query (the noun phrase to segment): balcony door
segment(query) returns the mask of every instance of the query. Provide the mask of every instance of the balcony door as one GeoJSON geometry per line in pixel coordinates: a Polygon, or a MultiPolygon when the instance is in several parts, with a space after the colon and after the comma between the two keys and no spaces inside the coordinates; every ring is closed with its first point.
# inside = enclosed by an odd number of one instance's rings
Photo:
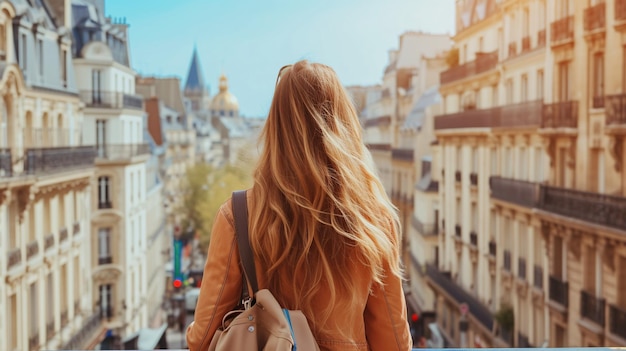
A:
{"type": "Polygon", "coordinates": [[[558,90],[557,95],[560,102],[565,102],[570,100],[571,67],[571,62],[567,61],[558,64],[558,90]]]}
{"type": "Polygon", "coordinates": [[[96,123],[96,145],[97,149],[98,157],[106,157],[106,120],[97,120],[96,123]]]}
{"type": "Polygon", "coordinates": [[[111,256],[111,251],[110,242],[111,232],[110,228],[100,228],[98,231],[98,260],[99,264],[108,264],[112,263],[111,256]]]}
{"type": "Polygon", "coordinates": [[[112,318],[112,286],[109,284],[105,285],[100,285],[99,290],[99,296],[101,315],[104,318],[112,318]]]}

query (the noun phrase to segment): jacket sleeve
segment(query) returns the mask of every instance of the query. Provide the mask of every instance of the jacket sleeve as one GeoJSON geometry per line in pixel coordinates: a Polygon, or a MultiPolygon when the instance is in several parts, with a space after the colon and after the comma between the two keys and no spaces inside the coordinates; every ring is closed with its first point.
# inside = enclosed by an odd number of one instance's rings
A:
{"type": "Polygon", "coordinates": [[[200,292],[198,299],[194,320],[187,329],[186,338],[190,351],[202,351],[207,350],[216,331],[221,325],[223,316],[233,309],[237,304],[241,294],[242,277],[239,262],[233,221],[232,217],[227,217],[224,206],[230,205],[230,201],[220,207],[213,226],[200,292]]]}
{"type": "Polygon", "coordinates": [[[388,274],[384,281],[384,285],[374,284],[366,305],[364,313],[365,330],[369,346],[371,351],[384,350],[411,350],[412,344],[409,327],[407,320],[407,309],[401,281],[396,275],[388,274]]]}

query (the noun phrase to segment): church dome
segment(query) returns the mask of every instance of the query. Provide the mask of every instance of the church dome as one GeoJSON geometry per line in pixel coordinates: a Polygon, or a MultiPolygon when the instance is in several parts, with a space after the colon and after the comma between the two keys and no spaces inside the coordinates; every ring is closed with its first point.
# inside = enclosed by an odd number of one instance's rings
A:
{"type": "Polygon", "coordinates": [[[223,73],[220,78],[219,87],[219,93],[212,98],[210,105],[211,114],[214,116],[223,117],[237,117],[238,115],[239,107],[237,98],[229,92],[228,87],[228,79],[223,73]]]}

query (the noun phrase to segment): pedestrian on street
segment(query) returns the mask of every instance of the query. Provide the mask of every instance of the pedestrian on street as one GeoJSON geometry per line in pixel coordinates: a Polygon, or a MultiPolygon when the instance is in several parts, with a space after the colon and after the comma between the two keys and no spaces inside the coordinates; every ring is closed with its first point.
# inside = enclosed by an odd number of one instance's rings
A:
{"type": "MultiPolygon", "coordinates": [[[[262,146],[259,162],[254,173],[254,184],[247,192],[250,243],[253,250],[259,289],[269,289],[283,308],[303,311],[321,350],[410,350],[412,345],[402,284],[400,261],[399,218],[378,177],[371,156],[363,143],[360,123],[355,108],[333,69],[325,65],[300,61],[279,70],[272,104],[262,134],[262,146]]],[[[242,288],[242,276],[230,198],[218,211],[213,229],[194,321],[187,329],[187,342],[192,351],[207,349],[224,316],[239,304],[242,288]]]]}

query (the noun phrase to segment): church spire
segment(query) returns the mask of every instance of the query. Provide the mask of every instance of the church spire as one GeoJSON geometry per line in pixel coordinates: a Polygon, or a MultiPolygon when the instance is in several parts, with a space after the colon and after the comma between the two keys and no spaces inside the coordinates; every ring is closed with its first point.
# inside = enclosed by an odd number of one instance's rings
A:
{"type": "Polygon", "coordinates": [[[198,56],[197,48],[195,45],[189,69],[185,86],[185,91],[192,91],[203,92],[207,89],[198,56]]]}

